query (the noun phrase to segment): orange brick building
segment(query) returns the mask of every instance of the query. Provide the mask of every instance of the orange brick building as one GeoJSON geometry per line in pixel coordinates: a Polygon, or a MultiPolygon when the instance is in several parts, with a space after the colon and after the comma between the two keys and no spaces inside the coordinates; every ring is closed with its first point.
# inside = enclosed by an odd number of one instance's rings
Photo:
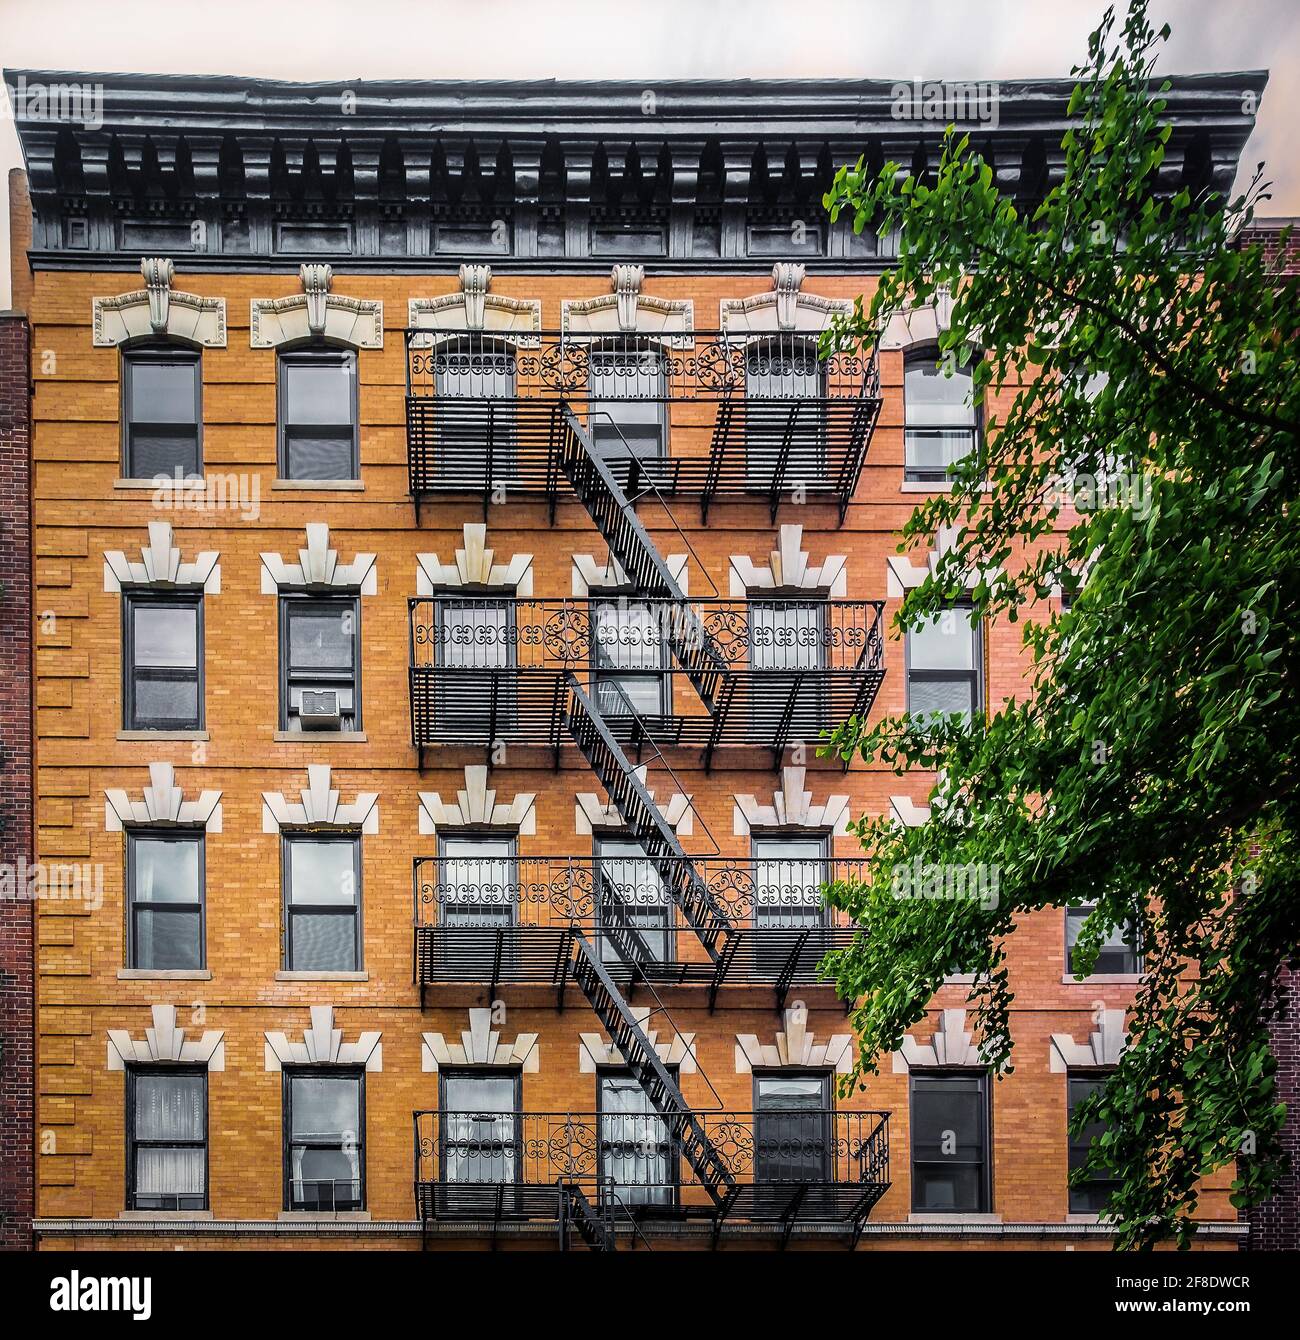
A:
{"type": "MultiPolygon", "coordinates": [[[[934,375],[943,305],[895,319],[873,352],[822,358],[817,337],[888,265],[892,244],[830,228],[819,201],[836,163],[932,158],[943,124],[908,119],[887,84],[299,86],[115,76],[18,120],[28,174],[14,192],[15,298],[32,323],[38,855],[51,885],[37,903],[37,1232],[40,1246],[758,1247],[1109,1246],[1096,1188],[1068,1189],[1067,1107],[1116,1057],[1140,961],[1118,940],[1093,979],[1074,981],[1067,962],[1075,915],[1026,917],[1014,939],[1016,1073],[988,1076],[955,979],[865,1092],[836,1093],[853,1051],[844,1009],[815,967],[851,930],[825,914],[818,889],[861,857],[847,822],[867,812],[923,823],[929,779],[817,758],[819,731],[853,712],[985,711],[1023,687],[1017,629],[974,626],[962,610],[904,644],[892,618],[926,555],[896,553],[898,529],[996,407],[966,404],[961,378],[934,375]]],[[[1175,82],[1170,180],[1224,186],[1250,129],[1235,75],[1175,82]]],[[[1051,181],[1068,86],[1004,83],[984,133],[1006,187],[1029,201],[1051,181]]],[[[1234,1247],[1241,1233],[1221,1178],[1203,1196],[1204,1246],[1234,1247]]]]}

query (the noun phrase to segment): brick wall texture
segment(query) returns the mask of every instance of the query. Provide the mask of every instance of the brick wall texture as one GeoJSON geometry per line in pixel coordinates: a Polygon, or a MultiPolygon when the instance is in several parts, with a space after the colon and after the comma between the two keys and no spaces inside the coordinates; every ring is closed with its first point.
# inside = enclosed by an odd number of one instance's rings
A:
{"type": "MultiPolygon", "coordinates": [[[[335,292],[384,302],[384,349],[359,353],[362,491],[315,493],[275,488],[276,353],[249,347],[249,300],[300,292],[297,274],[187,273],[180,263],[174,287],[227,300],[228,344],[202,354],[205,469],[257,477],[261,515],[156,508],[148,491],[114,486],[119,472],[119,351],[91,346],[91,299],[139,287],[130,273],[37,273],[31,307],[35,401],[38,843],[43,858],[103,864],[104,906],[47,902],[39,911],[39,1217],[117,1218],[124,1209],[124,1078],[105,1064],[108,1029],[144,1036],[153,1003],[175,1004],[188,1035],[225,1030],[225,1069],[210,1076],[210,1187],[214,1217],[275,1220],[281,1208],[281,1077],[263,1065],[268,1030],[301,1038],[311,1004],[332,1004],[346,1040],[381,1029],[384,1067],[367,1082],[367,1207],[375,1220],[412,1218],[412,1110],[437,1106],[437,1078],[421,1069],[422,1032],[458,1037],[487,990],[434,990],[423,1009],[412,979],[412,858],[435,850],[417,829],[419,791],[454,797],[474,756],[438,750],[420,777],[409,733],[406,600],[416,592],[417,553],[451,560],[467,523],[483,519],[478,503],[429,502],[417,530],[407,487],[402,334],[409,299],[454,291],[454,276],[335,275],[335,292]],[[378,592],[361,600],[365,740],[278,743],[276,598],[262,593],[262,552],[295,556],[309,522],[325,521],[341,559],[376,553],[378,592]],[[222,589],[205,600],[207,741],[122,739],[120,595],[103,587],[106,550],[137,558],[155,519],[171,520],[183,559],[219,552],[222,589]],[[124,837],[105,828],[105,790],[142,791],[154,761],[170,761],[187,798],[220,790],[224,828],[207,836],[207,981],[124,980],[124,837]],[[342,798],[379,793],[380,831],[363,839],[364,981],[282,981],[279,840],[262,829],[262,792],[297,794],[311,762],[329,763],[342,798]]],[[[1003,1221],[1064,1226],[1067,1218],[1066,1076],[1048,1070],[1051,1033],[1087,1042],[1099,1007],[1124,1008],[1134,988],[1121,982],[1065,983],[1063,916],[1052,911],[1025,917],[1012,945],[1017,1071],[993,1087],[993,1210],[1003,1221]]],[[[884,599],[887,561],[916,499],[902,490],[902,356],[882,355],[883,412],[844,527],[829,505],[784,506],[779,521],[800,523],[811,562],[846,555],[849,599],[884,599]]],[[[752,1107],[752,1079],[734,1064],[738,1032],[772,1041],[780,1023],[769,991],[725,988],[711,1014],[697,989],[663,993],[678,1029],[695,1033],[702,1074],[682,1077],[688,1100],[728,1108],[752,1107]]],[[[579,1070],[579,1035],[600,1026],[576,991],[559,1014],[550,995],[511,991],[503,1034],[539,1033],[539,1069],[522,1077],[525,1111],[592,1110],[595,1079],[579,1070]]],[[[569,595],[574,552],[605,556],[606,546],[580,505],[561,502],[553,524],[540,500],[491,507],[487,538],[499,561],[532,554],[535,599],[569,595]]],[[[601,790],[577,750],[566,747],[557,772],[545,760],[509,759],[490,776],[498,797],[537,793],[537,835],[520,839],[520,855],[590,853],[590,839],[575,828],[575,793],[601,790]]],[[[691,503],[677,511],[711,584],[726,595],[732,555],[766,559],[776,539],[765,504],[716,503],[704,529],[691,503]]],[[[710,775],[683,759],[678,773],[726,856],[747,857],[748,839],[733,832],[734,795],[752,793],[770,804],[780,776],[752,759],[724,758],[710,775]]],[[[852,814],[884,812],[895,793],[924,803],[931,779],[809,759],[805,785],[816,805],[846,793],[852,814]]],[[[906,1225],[910,1210],[907,1076],[886,1071],[844,1105],[892,1111],[892,1185],[872,1221],[906,1225]]],[[[768,271],[743,274],[646,278],[647,293],[694,299],[697,328],[717,327],[719,299],[769,291],[768,271]]],[[[544,327],[559,328],[560,300],[609,292],[608,275],[545,277],[495,273],[492,292],[542,300],[544,327]]],[[[993,627],[986,642],[991,702],[1022,693],[1027,662],[1017,627],[993,627]]],[[[847,1030],[843,1010],[827,987],[801,990],[816,1038],[847,1030]]],[[[674,409],[673,451],[708,451],[709,430],[697,405],[674,409]]],[[[903,648],[891,638],[876,714],[904,708],[903,648]]],[[[1205,1218],[1233,1222],[1225,1176],[1211,1180],[1201,1200],[1205,1218]]],[[[806,290],[852,298],[873,281],[818,274],[806,290]]],[[[642,515],[664,554],[683,549],[668,519],[647,508],[642,515]]],[[[918,1035],[927,1043],[940,1009],[964,1004],[964,988],[946,986],[918,1035]]],[[[835,839],[836,856],[858,855],[853,838],[835,839]]],[[[652,770],[650,782],[661,794],[677,788],[652,770]]],[[[691,595],[708,594],[693,571],[691,595]]]]}
{"type": "MultiPolygon", "coordinates": [[[[28,326],[24,317],[0,313],[0,861],[10,866],[32,859],[32,736],[30,459],[28,326]]],[[[0,1167],[0,1249],[15,1250],[30,1247],[34,1176],[34,1017],[33,907],[22,896],[0,896],[0,1167]]]]}

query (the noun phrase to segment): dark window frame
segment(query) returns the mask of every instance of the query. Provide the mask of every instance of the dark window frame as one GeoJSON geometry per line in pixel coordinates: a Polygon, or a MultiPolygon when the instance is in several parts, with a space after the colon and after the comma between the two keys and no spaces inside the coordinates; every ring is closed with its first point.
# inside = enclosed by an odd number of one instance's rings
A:
{"type": "Polygon", "coordinates": [[[282,965],[284,971],[309,973],[343,971],[364,972],[363,870],[362,835],[357,831],[299,829],[281,829],[281,849],[282,965]],[[292,846],[296,842],[351,844],[353,851],[353,868],[356,896],[348,913],[344,911],[345,904],[295,904],[291,902],[292,879],[292,846]],[[325,969],[299,968],[294,965],[293,923],[296,914],[338,916],[351,915],[355,921],[355,954],[353,969],[325,969]]]}
{"type": "MultiPolygon", "coordinates": [[[[598,453],[606,464],[626,469],[624,450],[635,446],[623,430],[629,425],[618,424],[617,408],[625,404],[655,405],[658,413],[653,421],[649,417],[636,426],[643,428],[654,422],[659,432],[654,451],[631,453],[641,462],[663,462],[668,458],[670,425],[669,400],[669,354],[665,344],[647,337],[627,334],[621,336],[596,337],[586,343],[587,425],[598,453]],[[631,359],[643,355],[652,355],[657,365],[661,392],[656,395],[597,396],[592,393],[592,364],[600,362],[602,357],[631,359]],[[606,442],[615,448],[612,453],[605,449],[606,442]]],[[[624,380],[640,386],[642,373],[623,373],[624,380]]]]}
{"type": "MultiPolygon", "coordinates": [[[[1139,978],[1144,972],[1144,959],[1141,949],[1140,938],[1133,932],[1130,922],[1130,934],[1132,942],[1128,947],[1134,967],[1117,971],[1095,966],[1090,976],[1078,980],[1079,984],[1098,977],[1117,976],[1125,978],[1139,978]]],[[[1096,902],[1086,902],[1066,906],[1063,910],[1063,939],[1066,976],[1076,981],[1072,963],[1072,948],[1069,935],[1071,914],[1083,911],[1085,921],[1095,908],[1096,902]]]]}
{"type": "MultiPolygon", "coordinates": [[[[123,590],[121,621],[122,625],[122,717],[124,730],[145,731],[203,730],[205,718],[205,681],[204,592],[200,589],[183,588],[163,590],[141,587],[128,587],[123,590]],[[196,686],[196,718],[164,718],[142,725],[137,717],[136,698],[136,681],[143,668],[137,665],[133,612],[142,607],[181,609],[193,609],[196,613],[196,662],[193,675],[196,686]]],[[[145,674],[157,672],[157,677],[179,679],[182,667],[143,667],[145,674]]]]}
{"type": "Polygon", "coordinates": [[[277,352],[277,478],[282,481],[321,482],[313,476],[292,475],[288,472],[291,442],[298,436],[326,436],[342,441],[345,432],[350,431],[350,474],[336,479],[350,481],[360,481],[359,374],[357,352],[350,348],[320,343],[294,345],[277,352]],[[350,424],[294,424],[289,421],[289,369],[298,366],[319,366],[328,364],[351,368],[350,424]]]}
{"type": "MultiPolygon", "coordinates": [[[[751,830],[749,857],[751,878],[756,892],[758,888],[758,869],[760,861],[787,861],[820,860],[825,878],[823,884],[830,882],[833,857],[833,833],[826,829],[804,829],[786,826],[778,828],[760,828],[751,830]],[[759,844],[769,842],[791,843],[796,841],[817,842],[822,850],[820,856],[811,858],[793,857],[760,857],[755,850],[759,844]]],[[[823,902],[820,906],[820,922],[808,929],[820,929],[830,926],[830,908],[823,902]]],[[[754,926],[760,926],[759,905],[755,898],[751,919],[754,926]]]]}
{"type": "MultiPolygon", "coordinates": [[[[350,1207],[363,1212],[367,1204],[367,1142],[366,1073],[364,1066],[340,1065],[291,1065],[282,1067],[282,1127],[283,1207],[286,1212],[310,1212],[320,1207],[295,1205],[293,1198],[292,1154],[296,1145],[292,1137],[292,1079],[297,1078],[354,1078],[358,1086],[358,1129],[357,1133],[358,1163],[358,1206],[350,1207]]],[[[336,1146],[319,1143],[304,1144],[305,1147],[329,1149],[336,1146]]],[[[337,1147],[343,1149],[342,1142],[337,1147]]]]}
{"type": "Polygon", "coordinates": [[[932,1069],[910,1071],[908,1082],[910,1157],[911,1207],[912,1213],[927,1214],[977,1215],[992,1213],[994,1204],[993,1189],[993,1121],[991,1088],[988,1072],[971,1068],[966,1070],[932,1069]],[[983,1155],[980,1165],[979,1190],[979,1203],[976,1208],[937,1210],[918,1203],[918,1166],[923,1162],[917,1158],[915,1106],[918,1081],[923,1086],[932,1080],[978,1080],[981,1091],[981,1144],[983,1155]]]}
{"type": "MultiPolygon", "coordinates": [[[[596,1140],[597,1148],[596,1155],[599,1185],[603,1192],[605,1184],[604,1169],[605,1121],[604,1080],[614,1078],[625,1078],[635,1082],[635,1078],[626,1066],[600,1064],[596,1066],[595,1086],[596,1140]]],[[[681,1144],[674,1139],[665,1119],[650,1106],[652,1111],[644,1115],[649,1119],[657,1118],[664,1122],[664,1143],[667,1149],[666,1163],[669,1180],[665,1185],[668,1190],[667,1208],[675,1209],[680,1205],[681,1183],[681,1144]]],[[[664,1209],[666,1204],[658,1201],[631,1202],[622,1196],[623,1207],[634,1211],[643,1208],[664,1209]]],[[[665,1069],[676,1084],[680,1085],[680,1066],[665,1064],[665,1069]]],[[[627,1114],[611,1113],[614,1117],[627,1114]]]]}
{"type": "MultiPolygon", "coordinates": [[[[448,861],[458,859],[454,856],[448,857],[446,844],[460,842],[506,842],[510,851],[503,857],[485,857],[484,860],[504,860],[507,864],[507,872],[515,881],[514,895],[509,905],[511,916],[509,925],[513,927],[519,924],[518,853],[518,829],[493,829],[489,827],[475,827],[470,829],[439,832],[437,839],[438,886],[450,887],[445,878],[446,865],[448,861]]],[[[438,924],[445,924],[443,920],[446,906],[454,900],[447,899],[439,903],[437,911],[438,924]]],[[[474,907],[474,903],[465,903],[465,907],[474,907]]]]}
{"type": "Polygon", "coordinates": [[[454,1185],[520,1185],[525,1182],[522,1077],[522,1066],[452,1066],[440,1067],[438,1081],[439,1116],[438,1131],[438,1166],[442,1182],[454,1185]],[[515,1177],[511,1182],[493,1183],[477,1183],[472,1181],[447,1183],[447,1118],[451,1114],[447,1104],[447,1088],[449,1079],[489,1078],[510,1078],[513,1082],[513,1106],[512,1117],[514,1138],[511,1144],[513,1152],[515,1177]]]}
{"type": "MultiPolygon", "coordinates": [[[[166,971],[170,969],[141,969],[138,960],[137,912],[142,905],[136,895],[136,846],[142,840],[156,839],[192,842],[198,845],[198,893],[197,906],[199,918],[198,940],[199,948],[199,962],[194,970],[203,971],[207,969],[206,950],[206,830],[201,828],[132,826],[126,829],[126,964],[129,969],[148,971],[166,971]]],[[[163,902],[143,904],[151,910],[192,914],[194,905],[163,902]]]]}
{"type": "Polygon", "coordinates": [[[1120,1179],[1106,1177],[1093,1173],[1078,1187],[1069,1179],[1075,1165],[1076,1153],[1086,1157],[1093,1141],[1084,1146],[1080,1145],[1070,1129],[1074,1110],[1079,1100],[1074,1097],[1075,1084],[1086,1084],[1093,1086],[1104,1083],[1113,1072],[1113,1068],[1071,1068],[1066,1075],[1066,1148],[1067,1170],[1067,1211],[1072,1214],[1100,1214],[1104,1212],[1089,1205],[1076,1203],[1076,1197],[1086,1196],[1090,1191],[1095,1193],[1098,1188],[1112,1188],[1120,1186],[1120,1179]]]}
{"type": "MultiPolygon", "coordinates": [[[[659,711],[650,715],[665,717],[673,716],[674,689],[671,651],[668,640],[663,634],[661,615],[664,605],[654,598],[625,591],[589,592],[587,605],[590,631],[590,693],[599,708],[599,684],[602,679],[621,685],[622,680],[632,678],[648,679],[654,677],[658,679],[659,711]],[[645,606],[658,633],[659,667],[646,669],[625,669],[603,663],[597,634],[601,608],[606,606],[620,612],[628,610],[635,606],[645,606]]],[[[642,715],[627,694],[629,704],[638,715],[642,715]]]]}
{"type": "MultiPolygon", "coordinates": [[[[903,352],[903,380],[902,384],[904,459],[904,482],[928,484],[938,489],[950,487],[947,466],[941,471],[909,464],[907,457],[908,430],[913,428],[922,431],[954,426],[910,422],[906,391],[908,366],[923,363],[933,367],[943,360],[944,353],[935,342],[911,346],[903,352]]],[[[958,372],[964,372],[971,378],[972,416],[969,426],[971,436],[968,456],[979,449],[985,430],[985,411],[983,394],[976,396],[972,369],[981,356],[980,350],[972,349],[968,359],[958,366],[958,372]]]]}
{"type": "MultiPolygon", "coordinates": [[[[795,1121],[800,1119],[800,1109],[762,1108],[760,1100],[763,1081],[815,1080],[822,1087],[821,1105],[814,1110],[821,1124],[821,1139],[824,1147],[822,1161],[822,1182],[831,1182],[836,1174],[835,1143],[835,1089],[832,1069],[819,1067],[755,1068],[752,1073],[751,1098],[753,1113],[754,1174],[757,1181],[761,1135],[760,1118],[781,1121],[780,1112],[790,1113],[786,1120],[795,1121]]],[[[806,1146],[806,1137],[801,1135],[797,1145],[806,1146]]],[[[796,1179],[774,1179],[792,1185],[796,1179]]],[[[778,1145],[789,1144],[788,1139],[782,1138],[778,1145]]],[[[805,1113],[802,1120],[806,1120],[811,1114],[805,1113]]]]}
{"type": "MultiPolygon", "coordinates": [[[[906,711],[912,712],[912,686],[915,678],[927,683],[951,683],[970,682],[972,686],[972,719],[987,712],[984,656],[985,652],[984,625],[983,618],[975,618],[973,604],[969,601],[957,601],[946,608],[969,612],[972,643],[972,670],[917,668],[913,666],[912,649],[914,630],[906,629],[904,636],[906,711]]],[[[943,611],[937,616],[942,619],[943,611]]]]}
{"type": "Polygon", "coordinates": [[[280,591],[279,596],[279,659],[280,731],[300,733],[309,741],[314,735],[351,734],[362,732],[362,648],[361,603],[359,593],[352,592],[336,594],[280,591]],[[353,623],[352,644],[352,674],[347,676],[338,671],[323,671],[309,666],[297,672],[290,663],[290,622],[293,611],[332,609],[342,610],[346,606],[350,608],[353,623]],[[303,730],[297,716],[291,714],[291,690],[297,681],[352,688],[353,706],[350,722],[335,732],[303,730]]]}
{"type": "MultiPolygon", "coordinates": [[[[138,1212],[140,1194],[137,1189],[138,1167],[137,1153],[140,1147],[197,1147],[200,1142],[171,1140],[141,1141],[136,1136],[136,1090],[140,1077],[199,1076],[203,1081],[203,1132],[201,1144],[204,1152],[204,1168],[202,1205],[185,1208],[191,1212],[201,1212],[210,1209],[210,1099],[208,1069],[205,1065],[177,1064],[145,1065],[129,1064],[126,1069],[125,1122],[125,1210],[138,1212]]],[[[153,1212],[166,1213],[174,1211],[157,1209],[153,1212]]]]}
{"type": "MultiPolygon", "coordinates": [[[[600,933],[603,922],[595,875],[604,861],[644,861],[651,864],[651,859],[633,835],[624,828],[602,827],[593,830],[592,837],[592,909],[593,927],[600,933]],[[608,855],[602,852],[602,845],[607,842],[634,845],[641,849],[642,855],[608,855]]],[[[663,928],[637,926],[638,933],[643,936],[662,937],[664,956],[655,962],[676,962],[679,929],[676,916],[676,905],[664,886],[663,910],[664,914],[663,928]]],[[[603,934],[598,934],[597,952],[603,962],[622,963],[621,959],[603,934]]],[[[632,912],[634,919],[637,911],[633,907],[632,912]]],[[[656,867],[656,876],[662,880],[656,867]]]]}
{"type": "MultiPolygon", "coordinates": [[[[155,479],[159,474],[145,475],[133,473],[134,462],[135,430],[146,425],[155,430],[170,430],[177,433],[193,429],[195,442],[195,474],[186,478],[202,478],[204,472],[202,394],[202,350],[178,342],[147,341],[123,346],[119,362],[120,427],[119,461],[123,479],[155,479]],[[163,364],[182,363],[193,367],[194,393],[194,423],[175,421],[142,421],[138,426],[132,415],[132,381],[135,367],[145,364],[163,364]]],[[[175,479],[174,469],[166,478],[175,479]]]]}

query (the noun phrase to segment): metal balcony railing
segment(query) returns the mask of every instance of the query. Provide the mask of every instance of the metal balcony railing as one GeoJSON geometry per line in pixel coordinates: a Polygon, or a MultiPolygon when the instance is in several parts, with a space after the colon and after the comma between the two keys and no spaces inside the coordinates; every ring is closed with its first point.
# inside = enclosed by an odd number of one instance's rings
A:
{"type": "Polygon", "coordinates": [[[405,331],[407,428],[411,493],[417,499],[438,494],[492,496],[495,490],[557,499],[565,489],[558,462],[567,432],[559,407],[566,404],[588,426],[600,451],[626,479],[651,477],[660,493],[699,498],[704,515],[714,496],[759,496],[774,509],[785,494],[834,499],[842,515],[857,481],[881,403],[876,351],[820,354],[816,331],[703,331],[666,335],[473,332],[419,328],[405,331]]]}
{"type": "Polygon", "coordinates": [[[708,988],[711,1000],[722,985],[761,985],[776,990],[781,1001],[791,986],[819,982],[818,966],[827,953],[846,946],[856,932],[846,916],[825,906],[824,889],[828,883],[859,881],[866,875],[863,859],[773,859],[691,858],[692,868],[731,927],[723,953],[711,961],[668,894],[671,862],[633,856],[479,857],[452,854],[417,858],[414,863],[415,972],[420,987],[477,981],[496,989],[501,982],[542,984],[562,990],[573,974],[577,931],[584,935],[616,982],[638,977],[653,983],[708,988]],[[619,925],[630,921],[647,953],[634,969],[623,961],[618,946],[619,925]]]}
{"type": "Polygon", "coordinates": [[[576,1185],[596,1203],[610,1197],[643,1218],[716,1215],[730,1222],[836,1222],[860,1224],[890,1185],[888,1112],[819,1110],[705,1111],[695,1114],[734,1182],[726,1203],[719,1208],[705,1193],[671,1135],[665,1118],[650,1109],[639,1112],[542,1113],[417,1111],[413,1114],[416,1210],[421,1219],[488,1218],[496,1220],[556,1219],[565,1185],[576,1185]]]}
{"type": "Polygon", "coordinates": [[[361,1183],[359,1179],[291,1179],[289,1183],[289,1209],[296,1211],[329,1212],[356,1211],[364,1208],[361,1183]]]}
{"type": "Polygon", "coordinates": [[[673,601],[656,597],[547,601],[451,597],[411,599],[409,644],[412,735],[417,748],[446,743],[486,749],[498,741],[559,749],[568,701],[567,674],[577,674],[621,743],[636,744],[633,726],[656,744],[702,749],[707,761],[718,747],[763,746],[779,755],[794,740],[812,741],[850,717],[868,712],[884,675],[883,602],[871,601],[775,599],[673,601]],[[724,676],[710,712],[693,687],[681,661],[700,640],[724,676]]]}

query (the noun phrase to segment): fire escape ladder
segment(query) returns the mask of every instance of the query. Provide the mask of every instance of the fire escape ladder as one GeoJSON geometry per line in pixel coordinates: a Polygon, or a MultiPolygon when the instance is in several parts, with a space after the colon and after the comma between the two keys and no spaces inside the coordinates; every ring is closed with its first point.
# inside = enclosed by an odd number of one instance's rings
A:
{"type": "Polygon", "coordinates": [[[689,605],[665,561],[636,514],[631,501],[595,447],[591,434],[567,405],[563,410],[567,431],[561,452],[560,466],[614,556],[638,591],[673,602],[662,633],[666,644],[708,710],[713,714],[720,691],[730,679],[729,669],[693,608],[689,605]]]}
{"type": "Polygon", "coordinates": [[[575,979],[630,1071],[664,1121],[672,1146],[688,1162],[718,1211],[726,1208],[737,1185],[733,1173],[708,1137],[703,1126],[667,1070],[591,943],[579,933],[574,968],[575,979]]]}
{"type": "Polygon", "coordinates": [[[568,1228],[572,1227],[588,1248],[594,1251],[616,1251],[617,1240],[613,1220],[612,1206],[609,1202],[599,1205],[593,1204],[577,1183],[563,1180],[560,1187],[560,1211],[561,1215],[560,1238],[561,1249],[568,1249],[568,1228]]]}
{"type": "Polygon", "coordinates": [[[662,880],[667,893],[703,946],[714,963],[734,927],[678,841],[674,832],[637,775],[629,759],[575,676],[569,673],[569,730],[635,840],[639,843],[662,880]]]}

